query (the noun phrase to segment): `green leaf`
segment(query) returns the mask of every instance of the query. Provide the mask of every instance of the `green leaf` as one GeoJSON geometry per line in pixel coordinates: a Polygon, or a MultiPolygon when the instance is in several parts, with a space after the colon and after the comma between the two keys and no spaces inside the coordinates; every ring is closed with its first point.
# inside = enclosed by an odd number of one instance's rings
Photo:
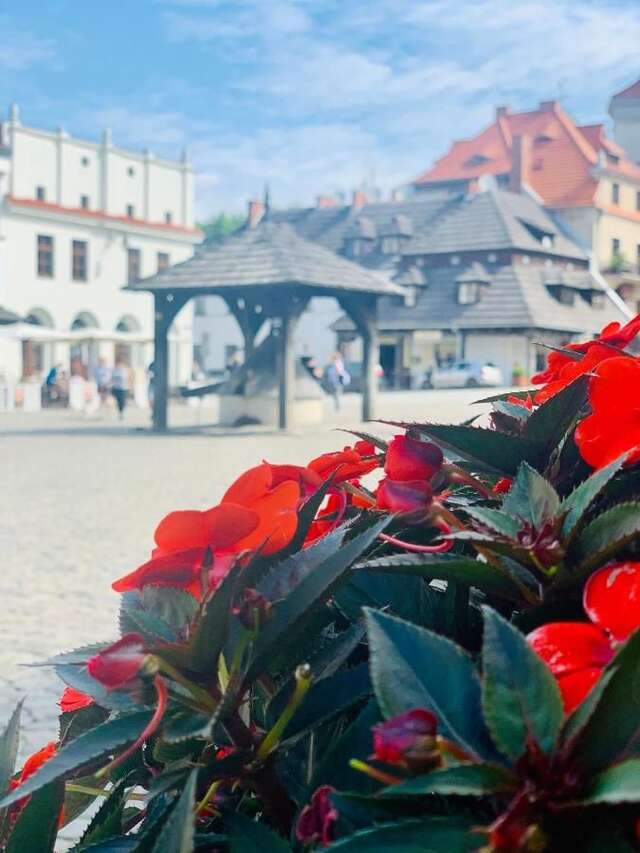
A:
{"type": "Polygon", "coordinates": [[[573,553],[581,573],[603,563],[611,557],[618,551],[640,536],[640,503],[631,502],[616,505],[603,512],[583,528],[574,541],[573,546],[573,553]]]}
{"type": "Polygon", "coordinates": [[[618,651],[616,656],[604,671],[611,674],[610,680],[600,695],[599,701],[577,737],[572,740],[571,749],[574,762],[587,774],[597,772],[626,759],[640,757],[640,631],[636,631],[618,651]]]}
{"type": "Polygon", "coordinates": [[[373,434],[367,432],[351,429],[339,428],[338,431],[347,433],[356,437],[361,440],[367,441],[371,443],[376,447],[386,453],[388,446],[388,442],[381,438],[373,434]]]}
{"type": "Polygon", "coordinates": [[[616,670],[608,667],[602,674],[583,700],[565,720],[562,733],[562,742],[565,747],[570,747],[571,743],[578,738],[589,721],[597,707],[604,692],[616,670]]]}
{"type": "Polygon", "coordinates": [[[0,803],[0,807],[5,807],[34,792],[55,779],[69,775],[73,771],[92,761],[104,758],[115,750],[132,742],[140,735],[150,718],[149,712],[145,711],[113,719],[81,735],[75,740],[65,746],[42,766],[34,775],[29,778],[17,789],[5,796],[0,803]]]}
{"type": "Polygon", "coordinates": [[[524,436],[529,439],[541,445],[545,463],[554,449],[560,442],[577,418],[581,409],[586,402],[587,384],[587,376],[580,376],[575,380],[533,411],[524,428],[524,436]]]}
{"type": "Polygon", "coordinates": [[[122,830],[122,818],[125,805],[127,780],[123,779],[116,784],[91,820],[89,825],[83,834],[77,847],[78,852],[83,851],[88,846],[117,836],[122,830]]]}
{"type": "Polygon", "coordinates": [[[97,654],[108,646],[113,644],[114,640],[93,643],[65,652],[57,654],[41,662],[30,663],[25,665],[30,667],[53,666],[72,664],[80,665],[86,663],[87,660],[97,654]]]}
{"type": "Polygon", "coordinates": [[[508,573],[491,564],[469,557],[453,554],[436,554],[430,555],[406,553],[400,553],[367,561],[354,569],[353,574],[371,571],[417,576],[429,581],[435,579],[457,581],[477,588],[489,594],[517,601],[522,600],[518,584],[508,573]]]}
{"type": "Polygon", "coordinates": [[[502,506],[502,511],[530,522],[536,528],[540,527],[545,520],[556,517],[560,507],[560,500],[553,486],[541,475],[524,462],[519,468],[517,475],[511,488],[505,497],[502,506]]]}
{"type": "Polygon", "coordinates": [[[261,579],[257,586],[259,592],[272,602],[284,598],[309,575],[314,571],[327,559],[340,548],[348,529],[348,525],[343,525],[322,537],[308,547],[288,557],[274,566],[272,570],[261,579]]]}
{"type": "Polygon", "coordinates": [[[431,794],[469,796],[479,797],[512,790],[518,781],[507,769],[495,764],[461,764],[439,769],[425,775],[417,776],[383,790],[378,796],[389,798],[398,798],[420,796],[431,794]]]}
{"type": "Polygon", "coordinates": [[[119,616],[119,625],[122,635],[132,632],[141,633],[148,642],[154,643],[159,641],[168,642],[177,642],[178,637],[168,624],[155,614],[142,609],[140,595],[136,590],[121,595],[121,600],[119,616]]]}
{"type": "Polygon", "coordinates": [[[484,619],[483,666],[483,705],[484,715],[495,743],[507,757],[516,760],[526,752],[529,742],[534,741],[547,754],[555,747],[563,720],[563,710],[560,692],[552,673],[527,642],[524,636],[494,611],[485,606],[483,610],[484,619]]]}
{"type": "Polygon", "coordinates": [[[609,768],[596,776],[592,781],[585,795],[580,798],[580,805],[588,805],[602,803],[608,803],[613,804],[627,802],[640,802],[640,759],[631,759],[609,768]]]}
{"type": "Polygon", "coordinates": [[[410,820],[389,824],[384,824],[360,831],[329,846],[328,850],[343,853],[398,853],[466,853],[466,851],[477,850],[481,842],[477,833],[472,832],[472,826],[464,820],[453,817],[433,817],[423,820],[410,820]]]}
{"type": "Polygon", "coordinates": [[[87,666],[74,663],[55,666],[55,671],[59,678],[66,684],[90,696],[99,705],[104,708],[120,711],[130,711],[137,707],[131,697],[126,693],[118,691],[109,691],[88,674],[87,666]]]}
{"type": "Polygon", "coordinates": [[[152,853],[192,853],[194,846],[195,820],[195,799],[197,770],[193,770],[190,775],[179,798],[170,813],[152,849],[152,853]]]}
{"type": "Polygon", "coordinates": [[[16,758],[19,744],[19,732],[21,711],[23,702],[21,700],[16,707],[11,716],[0,738],[0,794],[2,794],[7,790],[10,780],[14,774],[16,758]]]}
{"type": "Polygon", "coordinates": [[[473,462],[478,469],[503,475],[514,475],[523,460],[535,465],[542,460],[542,455],[540,445],[524,437],[509,435],[485,428],[455,425],[384,422],[414,430],[434,440],[444,448],[463,458],[473,462]]]}
{"type": "Polygon", "coordinates": [[[292,849],[286,841],[263,823],[258,822],[239,812],[231,812],[225,816],[225,826],[228,830],[228,840],[230,853],[292,853],[292,849]]]}
{"type": "Polygon", "coordinates": [[[306,795],[302,800],[309,800],[316,788],[324,784],[335,784],[335,780],[339,778],[341,786],[351,791],[373,792],[379,788],[379,784],[364,774],[350,767],[349,762],[351,758],[367,760],[372,750],[372,727],[382,719],[376,701],[371,699],[355,719],[341,734],[330,741],[327,749],[318,756],[318,762],[308,785],[306,795]]]}
{"type": "Polygon", "coordinates": [[[356,536],[331,555],[297,585],[287,598],[279,602],[274,606],[272,615],[265,625],[256,643],[255,655],[245,678],[250,679],[261,671],[267,660],[272,656],[274,648],[297,642],[301,633],[304,632],[309,615],[326,601],[343,578],[348,569],[375,540],[388,524],[390,520],[388,516],[378,520],[362,533],[356,536]]]}
{"type": "Polygon", "coordinates": [[[509,391],[472,401],[472,405],[476,405],[496,402],[497,401],[506,401],[510,397],[516,397],[520,399],[525,399],[539,389],[531,388],[530,389],[509,391]]]}
{"type": "Polygon", "coordinates": [[[531,415],[531,410],[522,405],[518,405],[507,400],[498,400],[493,402],[493,409],[498,413],[525,423],[531,415]]]}
{"type": "Polygon", "coordinates": [[[521,526],[517,518],[513,515],[507,512],[500,510],[487,507],[473,506],[465,506],[464,511],[473,519],[489,529],[509,538],[515,538],[521,526]]]}
{"type": "Polygon", "coordinates": [[[565,515],[562,527],[562,535],[565,540],[571,537],[585,512],[621,467],[627,454],[625,453],[613,462],[595,472],[578,486],[563,500],[560,510],[565,515]]]}
{"type": "Polygon", "coordinates": [[[305,539],[320,507],[324,500],[329,488],[333,482],[334,476],[333,474],[327,479],[320,486],[303,504],[298,512],[298,516],[296,532],[290,544],[286,550],[291,554],[297,553],[302,550],[305,539]]]}
{"type": "MultiPolygon", "coordinates": [[[[64,796],[64,787],[62,783],[53,782],[39,789],[29,800],[22,810],[12,832],[5,853],[27,853],[31,851],[39,853],[49,853],[53,851],[56,839],[59,818],[64,796]]],[[[20,789],[21,794],[18,799],[24,794],[25,783],[20,789]]]]}
{"type": "Polygon", "coordinates": [[[371,676],[378,702],[385,717],[392,717],[414,708],[426,708],[437,716],[440,730],[472,755],[494,757],[482,719],[480,685],[473,662],[463,650],[448,640],[429,631],[378,611],[367,610],[366,614],[370,647],[371,676]]]}

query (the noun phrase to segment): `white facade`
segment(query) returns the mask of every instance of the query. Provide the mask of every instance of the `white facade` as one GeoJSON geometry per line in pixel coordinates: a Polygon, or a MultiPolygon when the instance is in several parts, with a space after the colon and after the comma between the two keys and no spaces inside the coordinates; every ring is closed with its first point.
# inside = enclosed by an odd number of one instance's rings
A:
{"type": "MultiPolygon", "coordinates": [[[[70,370],[73,362],[89,375],[99,355],[112,362],[116,355],[128,361],[141,378],[152,357],[153,311],[151,295],[121,290],[133,276],[144,277],[154,274],[160,266],[188,259],[201,236],[193,221],[194,176],[185,156],[180,162],[156,159],[150,152],[136,153],[115,147],[107,130],[99,144],[73,139],[61,130],[54,133],[22,126],[17,109],[13,107],[9,121],[0,124],[0,305],[53,330],[59,341],[38,344],[36,363],[37,379],[55,362],[70,370]],[[87,329],[87,343],[63,341],[65,333],[87,329]]],[[[189,380],[192,364],[192,305],[188,305],[176,320],[170,337],[172,374],[170,380],[173,385],[189,380]]],[[[22,347],[11,347],[6,343],[0,346],[0,373],[13,382],[19,380],[25,370],[22,347]]]]}

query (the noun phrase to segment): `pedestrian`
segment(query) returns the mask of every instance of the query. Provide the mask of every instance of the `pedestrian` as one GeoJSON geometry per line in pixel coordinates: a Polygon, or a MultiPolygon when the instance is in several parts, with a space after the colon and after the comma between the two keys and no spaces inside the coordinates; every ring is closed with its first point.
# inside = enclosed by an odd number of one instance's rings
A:
{"type": "Polygon", "coordinates": [[[123,361],[118,360],[112,372],[111,379],[111,392],[116,401],[118,411],[119,419],[123,420],[130,385],[129,378],[129,368],[123,361]]]}
{"type": "Polygon", "coordinates": [[[94,377],[97,387],[100,404],[100,406],[104,405],[109,395],[111,386],[112,374],[112,369],[108,364],[106,357],[100,357],[94,372],[94,377]]]}
{"type": "Polygon", "coordinates": [[[331,358],[331,362],[327,367],[324,374],[325,385],[326,389],[331,395],[334,401],[335,410],[339,412],[340,406],[340,397],[344,390],[350,383],[350,376],[347,370],[341,352],[335,352],[331,358]]]}

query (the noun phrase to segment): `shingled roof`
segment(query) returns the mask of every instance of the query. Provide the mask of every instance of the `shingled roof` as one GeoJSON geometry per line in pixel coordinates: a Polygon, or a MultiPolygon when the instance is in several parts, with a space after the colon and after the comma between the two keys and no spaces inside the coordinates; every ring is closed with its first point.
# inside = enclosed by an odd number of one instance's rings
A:
{"type": "MultiPolygon", "coordinates": [[[[444,265],[428,270],[426,286],[417,288],[415,305],[407,306],[397,301],[382,299],[379,304],[379,322],[381,331],[423,330],[508,329],[513,330],[536,329],[583,335],[599,331],[605,324],[614,320],[625,322],[627,318],[588,270],[556,271],[540,265],[520,264],[500,266],[489,272],[488,281],[478,302],[462,305],[458,303],[458,287],[461,275],[460,268],[444,265]],[[573,305],[562,304],[553,294],[553,284],[562,284],[576,291],[573,305]],[[602,292],[605,297],[600,308],[590,304],[590,296],[593,291],[602,292]]],[[[333,327],[339,331],[353,328],[348,318],[343,317],[333,327]]]]}
{"type": "Polygon", "coordinates": [[[587,261],[588,256],[585,251],[566,235],[556,219],[527,193],[515,193],[493,187],[485,191],[477,193],[453,205],[428,229],[407,242],[402,252],[407,255],[417,255],[510,249],[587,261]]]}
{"type": "Polygon", "coordinates": [[[130,285],[128,289],[150,291],[191,289],[207,293],[223,293],[231,289],[295,286],[321,292],[343,291],[385,295],[402,295],[404,291],[385,277],[337,255],[323,246],[303,239],[289,225],[268,220],[252,228],[246,227],[219,241],[206,244],[191,258],[130,285]]]}

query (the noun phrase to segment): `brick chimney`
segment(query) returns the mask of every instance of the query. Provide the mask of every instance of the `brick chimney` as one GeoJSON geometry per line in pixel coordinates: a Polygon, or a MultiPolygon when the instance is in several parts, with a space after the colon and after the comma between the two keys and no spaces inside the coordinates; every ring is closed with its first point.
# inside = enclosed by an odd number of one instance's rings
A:
{"type": "Polygon", "coordinates": [[[337,206],[337,201],[332,195],[328,194],[319,194],[316,199],[316,208],[328,208],[337,206]]]}
{"type": "Polygon", "coordinates": [[[354,190],[352,196],[352,205],[351,205],[354,210],[358,210],[364,207],[367,202],[367,198],[366,193],[362,190],[354,190]]]}
{"type": "Polygon", "coordinates": [[[500,119],[508,117],[510,113],[510,108],[507,106],[498,106],[496,109],[496,119],[500,119]]]}
{"type": "Polygon", "coordinates": [[[509,189],[513,192],[521,192],[524,186],[530,186],[530,178],[532,166],[532,160],[531,141],[529,137],[525,135],[518,135],[513,138],[512,153],[512,162],[511,171],[509,179],[509,189]]]}
{"type": "Polygon", "coordinates": [[[247,224],[251,228],[255,228],[263,217],[265,208],[263,202],[259,200],[254,199],[249,201],[248,206],[247,224]]]}

